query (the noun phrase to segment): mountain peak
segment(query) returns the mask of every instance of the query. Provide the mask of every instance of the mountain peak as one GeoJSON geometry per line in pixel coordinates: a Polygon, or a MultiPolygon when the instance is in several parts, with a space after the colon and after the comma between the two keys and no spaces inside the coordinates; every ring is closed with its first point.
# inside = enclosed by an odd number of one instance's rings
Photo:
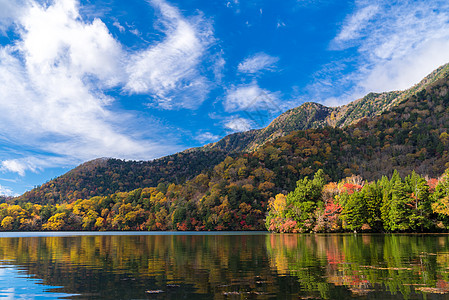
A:
{"type": "Polygon", "coordinates": [[[397,105],[403,101],[423,90],[440,79],[445,78],[449,76],[449,64],[445,64],[432,72],[414,86],[404,91],[394,91],[379,93],[370,92],[366,96],[344,105],[336,107],[328,107],[322,104],[313,102],[308,102],[304,103],[298,107],[290,109],[279,116],[275,119],[265,128],[236,133],[227,136],[217,142],[195,149],[199,150],[216,149],[228,152],[253,151],[267,142],[288,134],[293,131],[315,128],[322,128],[328,126],[342,128],[356,123],[362,119],[379,115],[397,105]]]}

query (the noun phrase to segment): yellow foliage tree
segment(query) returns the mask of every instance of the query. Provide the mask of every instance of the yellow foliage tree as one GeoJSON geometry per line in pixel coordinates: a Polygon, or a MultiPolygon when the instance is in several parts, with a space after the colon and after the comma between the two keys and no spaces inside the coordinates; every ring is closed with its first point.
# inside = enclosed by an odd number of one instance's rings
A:
{"type": "Polygon", "coordinates": [[[66,213],[57,213],[49,218],[46,224],[42,225],[42,226],[44,230],[57,231],[62,229],[65,224],[65,220],[66,213]]]}
{"type": "Polygon", "coordinates": [[[283,215],[285,211],[287,202],[286,201],[286,196],[283,194],[277,194],[274,199],[272,197],[269,201],[269,208],[272,213],[277,216],[283,216],[283,215]]]}
{"type": "Polygon", "coordinates": [[[10,216],[6,216],[2,221],[1,224],[2,228],[6,230],[11,230],[13,225],[14,218],[10,216]]]}

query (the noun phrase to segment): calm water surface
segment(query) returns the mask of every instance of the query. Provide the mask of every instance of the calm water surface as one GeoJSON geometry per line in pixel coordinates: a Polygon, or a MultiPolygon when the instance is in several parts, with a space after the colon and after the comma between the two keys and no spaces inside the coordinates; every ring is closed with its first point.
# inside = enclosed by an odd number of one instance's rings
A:
{"type": "Polygon", "coordinates": [[[21,299],[242,299],[449,299],[449,235],[285,235],[261,233],[227,233],[223,234],[181,233],[146,234],[138,233],[125,234],[121,233],[56,233],[2,233],[0,237],[0,298],[21,299]]]}

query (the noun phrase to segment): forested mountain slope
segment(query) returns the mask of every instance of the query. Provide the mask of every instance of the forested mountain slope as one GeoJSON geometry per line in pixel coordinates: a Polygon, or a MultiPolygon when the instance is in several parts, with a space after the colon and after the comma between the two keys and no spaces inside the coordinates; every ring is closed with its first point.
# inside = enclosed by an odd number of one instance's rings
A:
{"type": "Polygon", "coordinates": [[[267,142],[296,130],[303,130],[313,128],[322,128],[326,126],[337,127],[341,128],[355,123],[364,118],[378,115],[419,92],[440,79],[448,76],[449,72],[449,63],[434,71],[410,89],[403,91],[396,91],[380,93],[370,93],[364,97],[342,106],[336,107],[327,107],[317,103],[309,102],[295,108],[289,110],[278,117],[269,124],[266,128],[233,134],[225,137],[221,140],[215,143],[210,144],[198,149],[220,149],[228,152],[237,151],[252,151],[267,142]]]}
{"type": "Polygon", "coordinates": [[[129,191],[139,188],[152,186],[156,187],[158,184],[167,182],[182,183],[200,173],[211,168],[223,160],[227,155],[224,151],[218,150],[212,150],[205,152],[187,152],[175,154],[151,161],[126,161],[118,159],[106,158],[100,158],[85,163],[79,166],[63,175],[52,180],[18,197],[18,201],[29,201],[35,203],[60,203],[64,201],[73,201],[77,199],[113,194],[113,193],[129,191]]]}
{"type": "MultiPolygon", "coordinates": [[[[235,160],[242,164],[235,172],[240,173],[234,180],[244,182],[249,181],[258,191],[270,196],[275,192],[292,190],[297,179],[313,173],[322,167],[331,180],[337,180],[352,174],[359,174],[370,181],[397,169],[401,172],[408,172],[414,169],[419,173],[437,176],[443,172],[448,161],[448,120],[449,104],[447,92],[449,66],[445,65],[434,72],[420,83],[407,91],[372,94],[340,108],[330,108],[314,103],[307,103],[298,108],[286,112],[276,119],[265,129],[233,134],[216,143],[200,149],[192,149],[149,162],[124,161],[116,159],[99,159],[86,163],[63,175],[17,198],[17,202],[52,203],[71,202],[77,199],[108,195],[118,192],[127,192],[135,189],[173,183],[180,185],[200,174],[209,181],[217,177],[228,180],[230,175],[215,174],[214,170],[235,160]],[[271,176],[258,176],[267,171],[271,176]],[[299,128],[313,128],[305,130],[295,131],[299,128]]],[[[206,191],[211,187],[203,186],[206,191]]]]}

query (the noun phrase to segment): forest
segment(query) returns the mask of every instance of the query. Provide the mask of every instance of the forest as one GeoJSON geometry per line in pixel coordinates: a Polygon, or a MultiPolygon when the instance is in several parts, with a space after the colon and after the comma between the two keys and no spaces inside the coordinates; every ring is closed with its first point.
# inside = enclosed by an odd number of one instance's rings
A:
{"type": "Polygon", "coordinates": [[[266,224],[267,229],[274,232],[340,232],[344,231],[365,232],[432,232],[445,230],[449,224],[449,170],[439,179],[425,178],[413,172],[404,178],[400,177],[399,173],[395,171],[391,178],[383,177],[379,180],[371,182],[364,182],[360,176],[349,177],[339,182],[326,183],[323,171],[319,170],[312,179],[306,178],[298,181],[295,190],[285,195],[281,193],[270,199],[266,224]]]}
{"type": "MultiPolygon", "coordinates": [[[[295,189],[287,194],[280,193],[264,202],[266,195],[258,191],[231,187],[224,196],[210,194],[195,202],[180,199],[183,193],[182,186],[161,184],[156,188],[140,188],[128,193],[122,192],[107,196],[98,196],[73,202],[53,205],[45,205],[26,203],[20,205],[4,203],[0,205],[1,230],[177,230],[181,231],[192,230],[202,231],[207,230],[266,230],[283,233],[326,232],[428,232],[445,231],[449,226],[449,169],[439,178],[425,178],[414,172],[403,178],[395,171],[390,178],[385,176],[376,181],[366,182],[359,176],[352,176],[337,182],[328,182],[325,172],[320,169],[311,178],[305,177],[297,181],[295,189]]],[[[200,177],[192,184],[191,189],[201,188],[200,177]]]]}

